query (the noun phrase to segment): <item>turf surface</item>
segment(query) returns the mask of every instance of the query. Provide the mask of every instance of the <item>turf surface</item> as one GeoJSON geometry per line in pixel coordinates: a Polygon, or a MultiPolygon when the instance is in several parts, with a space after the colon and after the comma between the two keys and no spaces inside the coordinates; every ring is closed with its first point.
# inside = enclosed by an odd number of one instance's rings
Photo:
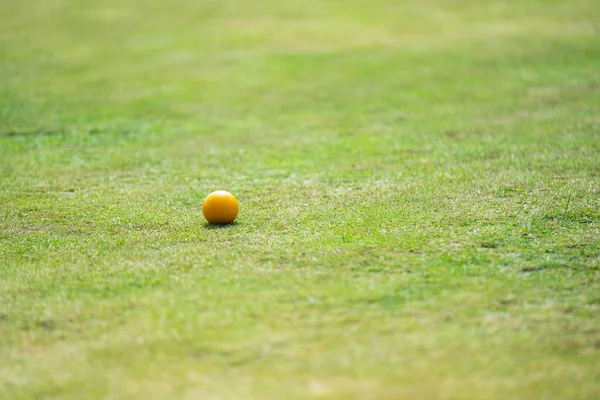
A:
{"type": "Polygon", "coordinates": [[[375,399],[598,399],[600,395],[600,3],[589,0],[553,1],[309,1],[4,0],[0,5],[0,399],[274,399],[278,398],[375,399]],[[237,224],[218,228],[204,224],[200,208],[204,195],[219,188],[233,192],[242,204],[237,224]]]}

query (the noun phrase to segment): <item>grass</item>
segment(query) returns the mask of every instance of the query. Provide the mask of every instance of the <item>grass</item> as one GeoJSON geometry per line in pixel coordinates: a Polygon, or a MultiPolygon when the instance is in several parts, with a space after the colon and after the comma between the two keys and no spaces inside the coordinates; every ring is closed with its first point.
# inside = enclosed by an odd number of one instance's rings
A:
{"type": "Polygon", "coordinates": [[[0,14],[0,399],[243,398],[594,399],[600,397],[600,72],[600,7],[595,1],[333,1],[129,1],[103,0],[28,1],[4,0],[0,14]],[[211,227],[201,217],[203,196],[217,188],[233,192],[242,205],[235,225],[211,227]]]}

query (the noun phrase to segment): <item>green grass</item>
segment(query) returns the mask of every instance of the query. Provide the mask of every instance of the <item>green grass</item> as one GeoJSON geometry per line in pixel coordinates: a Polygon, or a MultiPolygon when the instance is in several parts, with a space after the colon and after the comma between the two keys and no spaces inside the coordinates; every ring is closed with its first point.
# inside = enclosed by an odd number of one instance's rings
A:
{"type": "Polygon", "coordinates": [[[4,0],[0,6],[0,399],[352,399],[598,399],[600,395],[600,3],[589,0],[553,1],[368,1],[302,0],[280,1],[4,0]],[[235,193],[242,207],[236,224],[219,228],[206,225],[200,212],[203,196],[219,188],[235,193]]]}

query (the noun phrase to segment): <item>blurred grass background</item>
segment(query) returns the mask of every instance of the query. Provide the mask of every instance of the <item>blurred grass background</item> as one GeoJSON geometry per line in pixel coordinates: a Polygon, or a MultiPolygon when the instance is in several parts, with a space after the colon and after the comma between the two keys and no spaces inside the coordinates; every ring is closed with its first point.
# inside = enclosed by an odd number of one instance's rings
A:
{"type": "Polygon", "coordinates": [[[563,398],[598,398],[599,111],[600,7],[594,1],[286,1],[10,1],[0,3],[0,397],[14,399],[45,398],[421,398],[428,399],[563,398]],[[238,224],[217,230],[203,223],[200,208],[203,197],[216,188],[232,191],[242,203],[238,224]]]}

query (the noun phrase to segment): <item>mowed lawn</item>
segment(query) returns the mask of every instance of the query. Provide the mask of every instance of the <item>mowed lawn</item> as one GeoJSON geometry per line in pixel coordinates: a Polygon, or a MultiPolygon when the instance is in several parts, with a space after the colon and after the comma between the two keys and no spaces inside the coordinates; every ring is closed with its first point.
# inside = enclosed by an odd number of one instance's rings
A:
{"type": "Polygon", "coordinates": [[[3,0],[0,4],[0,399],[600,399],[600,1],[343,0],[170,0],[3,0]],[[208,226],[200,213],[203,197],[218,188],[235,193],[242,207],[236,224],[220,227],[208,226]]]}

